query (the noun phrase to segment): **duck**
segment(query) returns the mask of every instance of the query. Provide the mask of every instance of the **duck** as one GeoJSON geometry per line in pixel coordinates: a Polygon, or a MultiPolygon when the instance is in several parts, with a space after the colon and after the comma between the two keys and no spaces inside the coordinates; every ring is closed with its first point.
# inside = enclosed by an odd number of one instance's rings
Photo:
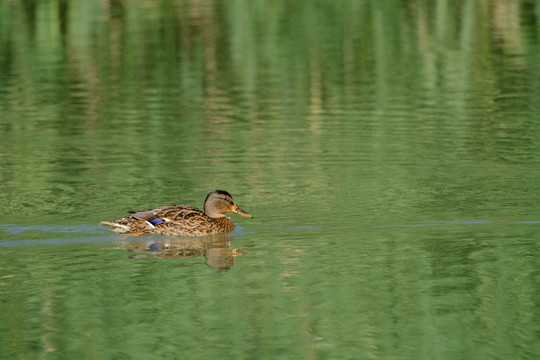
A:
{"type": "Polygon", "coordinates": [[[230,193],[223,190],[214,190],[207,195],[204,204],[204,211],[192,206],[182,205],[166,205],[153,209],[138,211],[129,211],[130,215],[114,221],[103,221],[99,224],[107,227],[114,232],[122,234],[131,234],[135,235],[150,234],[185,236],[201,236],[231,232],[236,226],[224,213],[234,213],[244,217],[253,218],[253,216],[236,205],[230,193]]]}

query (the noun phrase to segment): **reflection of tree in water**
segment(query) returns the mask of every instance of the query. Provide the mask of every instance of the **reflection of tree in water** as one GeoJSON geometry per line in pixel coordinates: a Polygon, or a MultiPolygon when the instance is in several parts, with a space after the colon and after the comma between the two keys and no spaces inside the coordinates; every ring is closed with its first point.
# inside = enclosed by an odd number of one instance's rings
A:
{"type": "Polygon", "coordinates": [[[205,261],[208,266],[218,270],[224,270],[228,269],[234,265],[234,257],[243,255],[239,249],[231,248],[230,243],[234,238],[230,236],[216,235],[198,238],[170,239],[147,241],[130,241],[122,243],[122,247],[127,248],[136,253],[132,258],[146,258],[150,257],[169,258],[186,258],[205,257],[205,261]]]}

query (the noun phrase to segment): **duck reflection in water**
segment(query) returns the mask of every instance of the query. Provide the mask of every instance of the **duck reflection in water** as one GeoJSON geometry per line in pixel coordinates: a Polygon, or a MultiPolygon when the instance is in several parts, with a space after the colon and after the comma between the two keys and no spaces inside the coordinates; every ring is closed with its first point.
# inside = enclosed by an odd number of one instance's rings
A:
{"type": "Polygon", "coordinates": [[[170,259],[177,258],[188,258],[205,257],[205,263],[209,266],[217,270],[226,270],[234,265],[234,258],[244,254],[238,249],[232,248],[230,243],[234,238],[230,236],[218,235],[213,235],[199,238],[169,239],[151,241],[128,241],[122,243],[122,247],[129,249],[136,254],[132,258],[166,258],[170,259]]]}

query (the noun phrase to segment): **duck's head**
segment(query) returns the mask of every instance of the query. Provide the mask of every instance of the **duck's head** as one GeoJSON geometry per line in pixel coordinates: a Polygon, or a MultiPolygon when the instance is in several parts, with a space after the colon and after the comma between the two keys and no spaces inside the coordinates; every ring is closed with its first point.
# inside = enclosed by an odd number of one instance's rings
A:
{"type": "Polygon", "coordinates": [[[204,210],[205,214],[212,218],[217,218],[224,217],[224,214],[229,212],[238,214],[242,216],[252,218],[252,215],[243,210],[236,205],[231,195],[227,191],[221,190],[215,190],[208,194],[205,200],[204,206],[204,210]]]}

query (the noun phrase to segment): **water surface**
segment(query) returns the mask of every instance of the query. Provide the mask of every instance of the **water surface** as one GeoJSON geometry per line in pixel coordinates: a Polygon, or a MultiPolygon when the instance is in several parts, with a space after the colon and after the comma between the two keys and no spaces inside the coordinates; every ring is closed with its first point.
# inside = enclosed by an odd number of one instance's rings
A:
{"type": "Polygon", "coordinates": [[[538,251],[540,224],[538,201],[540,166],[538,5],[528,1],[434,2],[339,1],[239,1],[107,2],[72,2],[6,3],[0,10],[0,223],[0,359],[68,358],[85,359],[365,359],[536,359],[540,354],[538,251]],[[201,207],[207,192],[216,189],[228,190],[253,219],[230,215],[238,227],[230,234],[192,239],[151,236],[133,238],[116,235],[96,224],[121,217],[127,212],[176,202],[201,207]]]}

